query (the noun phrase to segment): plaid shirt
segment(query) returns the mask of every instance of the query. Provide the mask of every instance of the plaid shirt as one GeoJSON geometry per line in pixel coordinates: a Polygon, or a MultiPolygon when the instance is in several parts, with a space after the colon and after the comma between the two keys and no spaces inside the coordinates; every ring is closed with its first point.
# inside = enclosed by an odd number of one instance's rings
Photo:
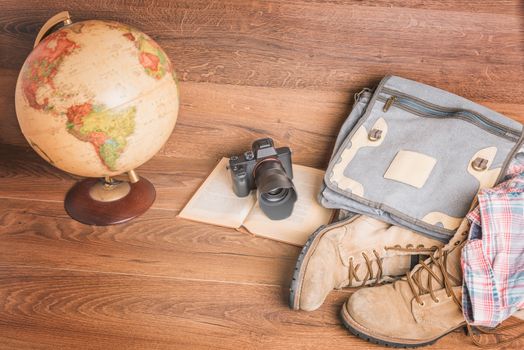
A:
{"type": "Polygon", "coordinates": [[[519,309],[524,308],[524,173],[521,168],[518,174],[493,188],[481,190],[478,195],[478,206],[467,217],[471,223],[469,238],[462,251],[461,263],[463,274],[463,287],[462,300],[464,316],[469,324],[477,326],[495,327],[519,309]]]}

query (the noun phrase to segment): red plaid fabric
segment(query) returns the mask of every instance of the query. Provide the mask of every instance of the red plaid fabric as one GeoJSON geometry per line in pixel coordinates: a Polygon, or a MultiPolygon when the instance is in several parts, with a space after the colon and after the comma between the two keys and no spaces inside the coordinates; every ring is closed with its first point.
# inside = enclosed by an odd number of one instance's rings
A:
{"type": "Polygon", "coordinates": [[[495,327],[518,310],[524,308],[524,171],[493,188],[481,190],[478,195],[478,207],[466,216],[471,222],[469,238],[462,251],[461,263],[463,272],[463,293],[462,298],[464,315],[468,323],[476,326],[495,327]]]}

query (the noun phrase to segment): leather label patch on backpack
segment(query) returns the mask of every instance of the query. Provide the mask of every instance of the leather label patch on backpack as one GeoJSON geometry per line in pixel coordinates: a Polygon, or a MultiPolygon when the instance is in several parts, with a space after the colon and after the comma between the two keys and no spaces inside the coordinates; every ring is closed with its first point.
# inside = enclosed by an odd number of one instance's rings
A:
{"type": "Polygon", "coordinates": [[[384,175],[384,178],[407,184],[417,188],[422,188],[430,175],[436,163],[436,159],[435,158],[416,152],[402,150],[398,152],[384,175]]]}

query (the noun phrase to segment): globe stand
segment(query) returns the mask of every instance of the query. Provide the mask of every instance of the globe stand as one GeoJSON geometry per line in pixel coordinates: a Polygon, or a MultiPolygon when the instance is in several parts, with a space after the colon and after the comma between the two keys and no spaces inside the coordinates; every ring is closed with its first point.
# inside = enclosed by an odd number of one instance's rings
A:
{"type": "Polygon", "coordinates": [[[128,221],[142,214],[149,209],[155,200],[156,194],[154,187],[147,179],[140,177],[133,170],[128,173],[129,181],[121,181],[108,177],[102,179],[88,178],[78,182],[70,189],[66,196],[64,205],[67,212],[72,218],[84,224],[102,226],[123,223],[128,221]]]}

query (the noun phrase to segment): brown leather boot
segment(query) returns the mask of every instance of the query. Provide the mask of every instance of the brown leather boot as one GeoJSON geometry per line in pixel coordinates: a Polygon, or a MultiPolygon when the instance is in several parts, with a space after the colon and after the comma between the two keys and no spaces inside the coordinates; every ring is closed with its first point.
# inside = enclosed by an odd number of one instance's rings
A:
{"type": "Polygon", "coordinates": [[[446,246],[435,251],[428,259],[414,267],[403,279],[396,281],[392,284],[363,289],[359,290],[352,294],[343,307],[341,313],[344,324],[351,332],[360,337],[377,344],[395,347],[417,347],[431,344],[452,331],[465,325],[465,321],[461,309],[461,288],[462,274],[460,264],[460,254],[463,243],[467,238],[469,226],[468,221],[464,220],[454,236],[446,246]]]}
{"type": "Polygon", "coordinates": [[[418,263],[419,255],[427,256],[438,247],[442,246],[442,243],[406,229],[391,225],[369,217],[358,215],[321,228],[311,235],[301,252],[297,262],[290,290],[290,307],[296,310],[300,309],[309,311],[314,310],[321,306],[329,292],[335,288],[352,287],[357,287],[389,281],[408,272],[413,265],[412,260],[418,263]]]}

